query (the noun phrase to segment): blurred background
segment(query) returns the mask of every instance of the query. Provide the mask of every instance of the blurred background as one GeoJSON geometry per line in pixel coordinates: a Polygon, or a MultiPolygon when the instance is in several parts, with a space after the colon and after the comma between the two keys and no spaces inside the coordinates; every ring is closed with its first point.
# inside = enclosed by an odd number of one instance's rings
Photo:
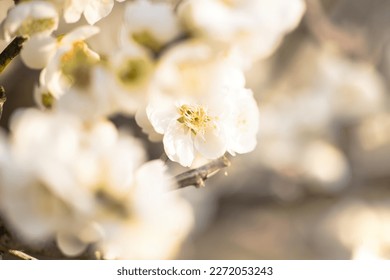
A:
{"type": "MultiPolygon", "coordinates": [[[[260,130],[257,149],[252,153],[231,158],[232,165],[225,174],[221,172],[207,181],[205,188],[197,189],[190,187],[179,191],[192,203],[196,217],[195,228],[179,255],[179,259],[363,259],[390,258],[390,114],[388,89],[390,85],[390,31],[390,0],[307,0],[307,11],[299,27],[287,36],[272,56],[257,63],[247,74],[247,86],[253,89],[261,111],[260,130]]],[[[7,128],[10,115],[17,107],[33,106],[32,88],[38,81],[39,72],[27,69],[17,58],[0,77],[0,84],[6,88],[7,98],[1,122],[2,127],[7,128]]],[[[150,145],[151,157],[158,157],[162,150],[161,145],[150,145]]],[[[0,13],[5,14],[4,4],[9,0],[0,0],[0,13]]],[[[146,138],[135,126],[135,135],[146,138]]],[[[118,123],[123,123],[123,119],[118,118],[118,123]]],[[[5,45],[0,43],[1,50],[5,45]]]]}

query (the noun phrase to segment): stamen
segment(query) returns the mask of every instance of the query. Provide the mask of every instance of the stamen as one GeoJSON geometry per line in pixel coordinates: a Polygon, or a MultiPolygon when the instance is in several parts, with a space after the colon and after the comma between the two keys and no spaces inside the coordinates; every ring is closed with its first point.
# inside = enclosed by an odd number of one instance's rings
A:
{"type": "Polygon", "coordinates": [[[54,28],[55,24],[55,20],[52,18],[47,18],[37,19],[29,18],[24,21],[18,29],[17,31],[17,35],[22,36],[31,36],[35,34],[43,32],[54,28]]]}
{"type": "Polygon", "coordinates": [[[182,124],[189,129],[190,129],[193,134],[196,135],[199,133],[204,134],[206,128],[210,126],[212,118],[208,116],[206,111],[203,107],[199,106],[183,105],[178,109],[179,111],[180,116],[177,120],[178,122],[182,124]]]}

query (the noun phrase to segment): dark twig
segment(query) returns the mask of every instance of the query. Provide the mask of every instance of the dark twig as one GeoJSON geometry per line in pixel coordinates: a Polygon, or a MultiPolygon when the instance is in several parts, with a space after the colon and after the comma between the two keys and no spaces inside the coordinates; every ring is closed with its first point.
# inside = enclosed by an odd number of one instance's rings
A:
{"type": "Polygon", "coordinates": [[[6,67],[20,52],[22,48],[23,44],[26,40],[27,38],[19,36],[14,38],[8,46],[1,52],[0,57],[0,73],[2,73],[6,67]]]}
{"type": "Polygon", "coordinates": [[[6,100],[6,97],[4,88],[1,85],[0,88],[0,119],[1,117],[3,109],[3,106],[6,100]]]}
{"type": "Polygon", "coordinates": [[[175,178],[178,184],[178,188],[183,188],[189,186],[194,186],[198,188],[200,187],[204,187],[204,181],[222,169],[230,166],[230,161],[224,156],[220,158],[198,168],[190,170],[179,175],[175,176],[175,178]]]}

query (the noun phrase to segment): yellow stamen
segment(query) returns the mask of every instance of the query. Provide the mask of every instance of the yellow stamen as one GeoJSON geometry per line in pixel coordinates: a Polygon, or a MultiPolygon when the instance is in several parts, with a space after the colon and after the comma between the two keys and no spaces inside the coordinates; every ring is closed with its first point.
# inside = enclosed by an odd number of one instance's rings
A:
{"type": "Polygon", "coordinates": [[[29,18],[23,21],[23,22],[16,32],[18,36],[31,36],[35,34],[43,32],[54,28],[55,24],[55,20],[52,18],[47,18],[37,19],[29,18]]]}
{"type": "Polygon", "coordinates": [[[61,57],[61,70],[63,74],[67,77],[70,83],[76,86],[83,87],[88,86],[90,81],[90,70],[93,65],[97,63],[97,59],[91,55],[87,45],[82,40],[77,42],[73,43],[73,48],[61,57]]]}
{"type": "Polygon", "coordinates": [[[199,106],[183,105],[178,109],[180,116],[177,120],[178,122],[182,124],[189,129],[190,129],[193,134],[196,135],[199,133],[204,134],[206,128],[210,126],[212,118],[208,116],[206,111],[203,107],[199,106]]]}

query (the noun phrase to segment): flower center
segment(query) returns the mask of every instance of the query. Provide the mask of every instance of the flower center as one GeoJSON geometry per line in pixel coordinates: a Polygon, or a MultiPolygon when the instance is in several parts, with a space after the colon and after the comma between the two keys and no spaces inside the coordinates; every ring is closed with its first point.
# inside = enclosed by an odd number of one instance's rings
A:
{"type": "Polygon", "coordinates": [[[138,58],[133,58],[129,59],[123,63],[122,67],[118,70],[118,76],[120,80],[124,85],[129,86],[133,86],[141,84],[148,79],[152,66],[148,60],[141,57],[136,57],[138,58]]]}
{"type": "Polygon", "coordinates": [[[61,61],[61,69],[62,73],[66,76],[70,83],[76,86],[83,87],[88,86],[90,81],[90,69],[98,60],[91,55],[87,46],[85,42],[81,41],[73,43],[73,48],[62,56],[61,61]]]}
{"type": "Polygon", "coordinates": [[[161,46],[161,45],[158,41],[150,32],[146,31],[141,31],[139,32],[133,33],[131,37],[132,37],[134,41],[141,45],[146,46],[144,47],[148,48],[154,52],[158,52],[160,50],[161,46]]]}
{"type": "Polygon", "coordinates": [[[37,19],[29,18],[24,21],[18,29],[16,35],[23,36],[29,36],[49,30],[54,28],[55,24],[55,20],[52,18],[47,18],[37,19]]]}
{"type": "Polygon", "coordinates": [[[193,134],[196,135],[199,133],[204,134],[206,128],[210,125],[211,119],[211,117],[207,115],[207,113],[205,109],[204,108],[200,106],[182,105],[182,106],[178,108],[178,109],[180,116],[177,120],[178,122],[182,124],[189,129],[190,129],[193,134]]]}
{"type": "Polygon", "coordinates": [[[45,108],[50,109],[52,108],[55,101],[55,99],[53,95],[49,92],[43,92],[41,96],[41,100],[42,104],[45,108]]]}

